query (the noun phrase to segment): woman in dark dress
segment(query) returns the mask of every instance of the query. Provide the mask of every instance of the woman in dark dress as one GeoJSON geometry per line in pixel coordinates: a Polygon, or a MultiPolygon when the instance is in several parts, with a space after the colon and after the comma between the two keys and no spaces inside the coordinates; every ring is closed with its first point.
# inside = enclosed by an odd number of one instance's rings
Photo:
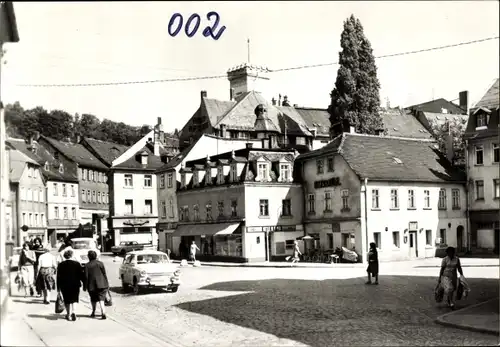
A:
{"type": "Polygon", "coordinates": [[[370,249],[368,255],[368,266],[367,270],[368,276],[368,280],[365,284],[372,284],[371,280],[371,276],[375,277],[375,281],[374,284],[378,286],[378,277],[379,269],[378,254],[376,245],[374,242],[370,243],[370,249]]]}
{"type": "Polygon", "coordinates": [[[73,250],[70,249],[65,252],[63,256],[65,260],[58,265],[57,272],[57,289],[62,295],[67,313],[65,318],[68,320],[76,321],[76,315],[74,312],[74,303],[78,303],[81,284],[84,281],[83,270],[79,262],[71,259],[73,255],[73,250]]]}
{"type": "Polygon", "coordinates": [[[91,317],[95,317],[95,313],[97,302],[100,304],[102,319],[106,319],[104,300],[109,289],[109,284],[105,268],[103,263],[97,259],[97,253],[91,249],[88,253],[89,262],[85,266],[85,277],[83,291],[88,290],[92,307],[91,317]]]}

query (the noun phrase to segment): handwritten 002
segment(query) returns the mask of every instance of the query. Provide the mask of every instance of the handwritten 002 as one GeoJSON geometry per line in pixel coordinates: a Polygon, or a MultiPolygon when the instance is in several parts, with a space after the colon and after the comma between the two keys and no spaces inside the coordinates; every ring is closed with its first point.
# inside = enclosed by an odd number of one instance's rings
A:
{"type": "MultiPolygon", "coordinates": [[[[202,33],[204,37],[211,37],[215,40],[218,40],[226,29],[226,26],[221,26],[219,31],[216,33],[217,28],[219,24],[220,18],[219,13],[212,11],[207,14],[207,20],[215,19],[214,23],[210,26],[208,26],[204,29],[202,33]]],[[[168,31],[170,36],[175,37],[179,33],[182,28],[184,23],[183,16],[179,13],[174,13],[170,19],[168,27],[168,31]],[[179,19],[177,22],[177,26],[175,28],[175,24],[177,19],[179,19]],[[175,30],[172,30],[174,26],[175,30]]],[[[201,17],[195,13],[190,16],[186,22],[184,29],[185,33],[188,37],[193,37],[198,30],[201,22],[201,17]],[[194,23],[194,27],[192,27],[193,21],[194,23]]]]}

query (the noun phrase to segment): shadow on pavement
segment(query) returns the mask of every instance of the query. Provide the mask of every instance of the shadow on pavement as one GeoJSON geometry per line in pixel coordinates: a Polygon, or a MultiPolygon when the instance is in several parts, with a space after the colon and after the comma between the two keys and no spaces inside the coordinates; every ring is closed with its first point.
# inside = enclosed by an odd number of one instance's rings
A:
{"type": "Polygon", "coordinates": [[[109,288],[111,292],[125,296],[138,296],[151,294],[172,293],[162,288],[141,288],[140,292],[137,294],[132,293],[132,289],[130,288],[127,290],[125,292],[121,286],[114,286],[109,288]]]}
{"type": "Polygon", "coordinates": [[[44,319],[53,321],[63,319],[65,320],[65,316],[61,314],[49,314],[51,315],[43,314],[45,315],[37,314],[27,314],[27,317],[34,318],[42,318],[44,319]]]}
{"type": "MultiPolygon", "coordinates": [[[[267,280],[223,282],[212,284],[199,289],[201,290],[236,291],[248,291],[252,293],[181,303],[176,306],[180,309],[212,317],[218,320],[313,346],[340,345],[467,345],[469,337],[471,342],[477,341],[479,335],[437,325],[434,320],[448,310],[445,306],[434,301],[434,289],[437,281],[436,277],[381,276],[379,285],[365,285],[366,278],[315,281],[311,280],[271,279],[267,280]]],[[[499,295],[499,284],[497,279],[468,279],[472,291],[467,299],[457,302],[457,309],[485,301],[499,295]]]]}

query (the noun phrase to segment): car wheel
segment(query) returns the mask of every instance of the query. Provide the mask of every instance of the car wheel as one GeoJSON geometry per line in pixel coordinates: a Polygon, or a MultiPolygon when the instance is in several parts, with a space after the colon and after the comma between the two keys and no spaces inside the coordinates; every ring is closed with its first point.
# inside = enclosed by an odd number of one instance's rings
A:
{"type": "Polygon", "coordinates": [[[171,291],[174,293],[178,291],[178,286],[176,286],[172,288],[171,291]]]}
{"type": "Polygon", "coordinates": [[[133,283],[133,293],[134,295],[138,295],[140,291],[140,287],[139,286],[136,278],[134,278],[133,283]]]}
{"type": "Polygon", "coordinates": [[[125,282],[123,274],[121,277],[121,281],[122,289],[124,292],[127,292],[129,288],[128,284],[125,282]]]}
{"type": "Polygon", "coordinates": [[[123,250],[121,250],[120,254],[123,256],[127,255],[126,254],[126,252],[123,248],[123,250]]]}

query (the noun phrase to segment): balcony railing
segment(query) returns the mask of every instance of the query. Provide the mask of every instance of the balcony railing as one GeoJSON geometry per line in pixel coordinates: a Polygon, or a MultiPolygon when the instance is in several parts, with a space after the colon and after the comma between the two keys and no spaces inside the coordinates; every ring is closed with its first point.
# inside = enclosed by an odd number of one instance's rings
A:
{"type": "Polygon", "coordinates": [[[67,219],[49,219],[48,222],[48,226],[56,227],[59,226],[73,226],[78,227],[79,223],[80,223],[79,220],[67,219]]]}

